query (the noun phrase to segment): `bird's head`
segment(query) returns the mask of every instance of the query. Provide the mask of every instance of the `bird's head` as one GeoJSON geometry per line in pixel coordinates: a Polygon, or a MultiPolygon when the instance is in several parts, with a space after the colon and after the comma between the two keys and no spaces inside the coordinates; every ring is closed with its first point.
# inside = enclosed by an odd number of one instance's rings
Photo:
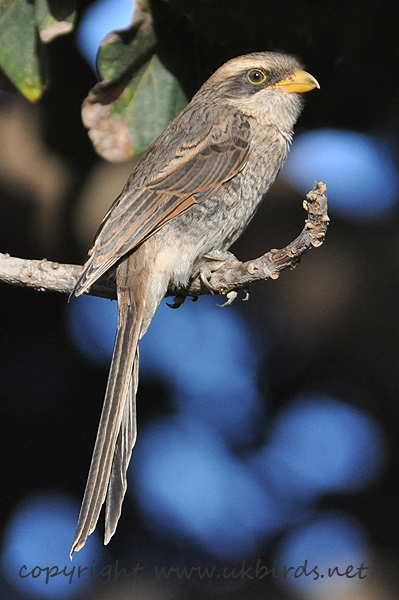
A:
{"type": "Polygon", "coordinates": [[[271,123],[280,126],[284,129],[290,129],[299,115],[302,105],[301,94],[320,87],[315,78],[307,72],[302,70],[297,60],[289,56],[270,52],[264,52],[245,55],[228,61],[213,74],[203,86],[203,92],[215,94],[223,102],[234,106],[247,115],[255,118],[264,124],[271,123]]]}

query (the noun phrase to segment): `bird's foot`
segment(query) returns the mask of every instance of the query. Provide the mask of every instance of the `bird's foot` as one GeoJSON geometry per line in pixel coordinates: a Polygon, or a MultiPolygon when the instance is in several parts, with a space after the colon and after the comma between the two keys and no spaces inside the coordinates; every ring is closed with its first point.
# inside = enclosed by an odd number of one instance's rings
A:
{"type": "Polygon", "coordinates": [[[230,252],[226,250],[213,250],[203,256],[200,262],[195,265],[195,269],[197,273],[199,272],[200,279],[204,286],[213,294],[217,294],[221,291],[212,286],[209,281],[211,274],[221,268],[227,260],[237,260],[237,258],[230,252]]]}

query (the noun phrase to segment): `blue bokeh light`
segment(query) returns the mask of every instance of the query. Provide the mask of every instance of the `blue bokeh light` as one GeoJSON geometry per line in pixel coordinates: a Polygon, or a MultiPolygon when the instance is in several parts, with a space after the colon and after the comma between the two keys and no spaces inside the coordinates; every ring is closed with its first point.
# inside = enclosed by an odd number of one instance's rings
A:
{"type": "MultiPolygon", "coordinates": [[[[178,311],[171,311],[163,302],[141,344],[142,377],[161,377],[169,383],[176,412],[173,417],[165,417],[140,430],[130,472],[134,482],[130,486],[148,524],[160,535],[185,537],[194,545],[220,558],[236,559],[254,552],[272,535],[307,518],[316,511],[316,500],[326,493],[357,491],[371,482],[378,472],[385,457],[385,441],[376,423],[361,411],[337,399],[319,394],[299,397],[281,412],[271,425],[265,446],[251,455],[247,450],[262,426],[262,403],[256,388],[256,377],[263,345],[251,338],[239,314],[232,310],[218,310],[214,298],[202,298],[197,304],[188,303],[178,311]],[[241,459],[234,454],[233,447],[248,448],[241,459]]],[[[117,317],[117,303],[86,297],[77,300],[70,316],[75,339],[91,356],[110,359],[117,317]]]]}
{"type": "Polygon", "coordinates": [[[68,316],[69,332],[72,339],[82,353],[98,364],[105,367],[110,364],[115,337],[118,315],[118,309],[117,302],[112,302],[109,300],[92,296],[83,295],[77,298],[73,298],[71,302],[68,306],[68,316]]]}
{"type": "Polygon", "coordinates": [[[77,32],[77,44],[80,51],[95,71],[96,69],[96,58],[99,46],[106,35],[111,31],[126,28],[130,23],[133,10],[133,0],[100,0],[90,5],[84,13],[82,20],[77,32]]]}
{"type": "Polygon", "coordinates": [[[329,205],[330,209],[343,217],[361,221],[390,215],[397,202],[399,187],[399,177],[390,146],[384,139],[351,131],[323,129],[302,134],[296,137],[293,146],[283,170],[283,175],[306,192],[311,188],[315,179],[320,180],[327,184],[329,205]]]}
{"type": "Polygon", "coordinates": [[[68,599],[89,588],[93,581],[90,575],[90,568],[104,557],[104,551],[96,532],[88,539],[86,545],[79,553],[79,560],[70,562],[69,551],[74,535],[79,507],[76,503],[57,493],[48,493],[27,498],[15,511],[6,528],[1,555],[1,566],[3,574],[10,586],[17,589],[26,596],[35,598],[68,599]],[[80,577],[78,575],[78,566],[82,567],[80,577]],[[36,566],[33,575],[29,575],[36,566]],[[65,574],[61,573],[65,566],[65,574]],[[85,566],[89,569],[82,570],[85,566]]]}
{"type": "Polygon", "coordinates": [[[215,299],[206,297],[195,303],[187,303],[177,311],[171,311],[164,303],[160,306],[149,329],[140,344],[142,375],[146,377],[156,374],[168,381],[175,388],[172,401],[179,412],[190,415],[219,432],[233,444],[241,445],[249,442],[255,434],[263,416],[263,402],[257,388],[257,376],[258,366],[267,345],[267,339],[261,344],[250,333],[240,314],[232,308],[222,309],[216,306],[215,299]]]}
{"type": "MultiPolygon", "coordinates": [[[[262,344],[251,336],[239,313],[233,309],[221,309],[216,306],[214,298],[202,298],[196,303],[187,303],[177,311],[173,311],[163,302],[159,308],[146,334],[140,343],[140,379],[156,377],[166,380],[174,391],[172,399],[178,411],[191,414],[219,432],[237,446],[251,441],[263,419],[264,403],[257,388],[257,373],[258,365],[267,344],[265,339],[262,344]]],[[[102,366],[108,366],[111,358],[117,320],[117,303],[94,297],[84,296],[73,300],[69,306],[69,323],[71,337],[83,353],[102,366]]]]}
{"type": "Polygon", "coordinates": [[[168,376],[172,370],[176,386],[187,391],[193,387],[193,368],[207,375],[201,385],[210,387],[207,377],[212,381],[216,378],[222,378],[224,384],[231,388],[229,380],[229,371],[242,365],[242,369],[250,369],[256,373],[259,360],[259,345],[254,344],[242,319],[233,307],[222,309],[216,306],[217,300],[213,297],[200,297],[197,303],[188,302],[178,310],[172,310],[163,303],[159,308],[148,331],[140,344],[143,353],[142,362],[144,369],[154,368],[161,374],[168,376]],[[192,366],[191,357],[197,366],[192,366]]]}
{"type": "MultiPolygon", "coordinates": [[[[186,538],[195,546],[221,559],[237,559],[253,553],[273,535],[318,513],[316,501],[326,494],[359,491],[375,478],[386,455],[386,443],[379,428],[373,419],[354,407],[328,395],[316,394],[299,397],[282,411],[269,426],[264,446],[251,453],[250,448],[264,423],[261,399],[255,384],[263,349],[263,340],[251,337],[241,316],[234,309],[222,310],[216,307],[214,298],[201,298],[197,304],[187,303],[177,311],[171,311],[163,302],[141,343],[141,373],[144,378],[160,377],[169,383],[175,413],[140,429],[129,475],[134,481],[129,487],[141,507],[144,518],[157,535],[186,538]],[[239,447],[241,456],[234,454],[239,447]]],[[[97,360],[108,362],[111,355],[117,318],[117,303],[84,296],[69,304],[71,329],[74,338],[83,350],[97,360]]]]}
{"type": "Polygon", "coordinates": [[[186,418],[175,417],[154,423],[141,431],[130,469],[131,482],[128,489],[132,490],[148,523],[158,534],[162,533],[177,538],[183,536],[195,545],[220,558],[236,559],[255,551],[268,534],[275,533],[282,521],[281,508],[252,475],[244,463],[232,455],[220,438],[196,422],[191,422],[186,418]]]}
{"type": "Polygon", "coordinates": [[[277,565],[276,572],[280,574],[280,579],[288,586],[306,595],[306,597],[324,598],[343,597],[341,594],[358,591],[370,572],[370,554],[368,541],[363,528],[355,519],[337,512],[320,513],[312,522],[301,525],[285,535],[276,553],[277,565]],[[284,566],[287,574],[284,579],[284,566]],[[290,567],[294,569],[287,572],[290,567]]]}
{"type": "Polygon", "coordinates": [[[314,500],[324,493],[339,492],[352,492],[361,489],[371,482],[378,473],[386,454],[386,444],[379,427],[372,419],[352,406],[327,396],[315,395],[308,397],[300,397],[279,414],[275,422],[270,425],[271,434],[267,445],[253,457],[251,464],[265,479],[275,492],[285,498],[290,498],[306,502],[314,500]]]}

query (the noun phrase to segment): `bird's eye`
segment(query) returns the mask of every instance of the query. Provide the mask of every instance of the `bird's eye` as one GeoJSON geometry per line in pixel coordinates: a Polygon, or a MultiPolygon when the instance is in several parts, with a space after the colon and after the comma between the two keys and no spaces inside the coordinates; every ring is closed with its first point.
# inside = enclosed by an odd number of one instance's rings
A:
{"type": "Polygon", "coordinates": [[[258,69],[251,69],[248,73],[247,75],[248,81],[254,85],[258,85],[262,84],[267,80],[267,76],[266,75],[262,70],[258,69]]]}

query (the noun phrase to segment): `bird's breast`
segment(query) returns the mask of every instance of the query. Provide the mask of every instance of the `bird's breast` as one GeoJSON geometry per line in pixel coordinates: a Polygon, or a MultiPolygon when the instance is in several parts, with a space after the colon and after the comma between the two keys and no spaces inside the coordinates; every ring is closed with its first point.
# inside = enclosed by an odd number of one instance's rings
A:
{"type": "Polygon", "coordinates": [[[258,208],[263,198],[273,184],[286,159],[289,147],[288,141],[282,136],[276,134],[268,135],[265,140],[260,136],[252,141],[248,160],[243,170],[234,178],[223,185],[221,190],[222,203],[221,210],[224,214],[229,231],[224,243],[230,245],[241,235],[258,208]]]}

